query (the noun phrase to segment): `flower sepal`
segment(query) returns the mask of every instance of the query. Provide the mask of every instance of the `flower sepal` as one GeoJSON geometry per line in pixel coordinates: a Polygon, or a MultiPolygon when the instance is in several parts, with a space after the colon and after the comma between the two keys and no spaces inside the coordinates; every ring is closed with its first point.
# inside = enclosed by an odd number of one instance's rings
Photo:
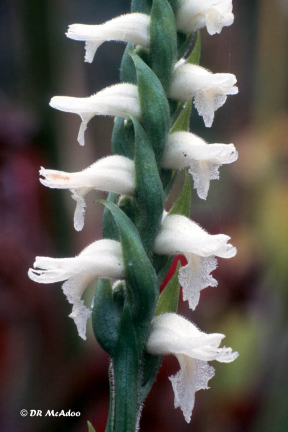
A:
{"type": "Polygon", "coordinates": [[[98,281],[94,296],[92,302],[92,325],[95,336],[100,346],[112,357],[113,357],[116,345],[119,335],[119,329],[122,312],[122,309],[118,302],[113,301],[113,292],[111,282],[110,280],[100,278],[98,281]]]}

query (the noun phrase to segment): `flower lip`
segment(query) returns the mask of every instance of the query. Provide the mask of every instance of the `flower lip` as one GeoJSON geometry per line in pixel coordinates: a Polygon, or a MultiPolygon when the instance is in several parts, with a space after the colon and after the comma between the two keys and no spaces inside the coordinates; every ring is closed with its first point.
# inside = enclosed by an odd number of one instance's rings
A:
{"type": "Polygon", "coordinates": [[[234,85],[237,81],[235,75],[227,73],[222,73],[214,74],[205,69],[200,66],[186,63],[184,64],[179,63],[179,65],[174,70],[168,95],[171,99],[179,101],[187,100],[194,97],[194,104],[198,112],[203,118],[206,127],[211,127],[214,119],[214,112],[224,104],[227,98],[227,95],[233,95],[238,93],[238,88],[234,85]]]}
{"type": "Polygon", "coordinates": [[[209,286],[216,287],[218,282],[209,274],[217,268],[216,256],[224,258],[232,258],[237,252],[236,248],[229,244],[230,237],[223,234],[211,235],[194,222],[184,216],[178,215],[168,215],[162,221],[159,233],[156,238],[154,245],[154,252],[160,255],[173,255],[184,254],[188,262],[186,266],[180,268],[179,273],[179,282],[183,289],[183,299],[188,300],[190,308],[194,310],[198,304],[200,296],[200,291],[209,286]]]}
{"type": "Polygon", "coordinates": [[[65,281],[62,288],[69,302],[74,305],[70,316],[74,319],[79,335],[86,340],[86,328],[87,320],[92,312],[85,306],[81,296],[91,281],[97,277],[101,277],[111,279],[121,279],[125,277],[121,243],[114,240],[104,239],[95,242],[88,246],[77,256],[73,258],[63,258],[57,259],[46,257],[36,257],[35,261],[33,265],[34,269],[29,269],[28,274],[31,280],[40,283],[51,283],[65,281]]]}
{"type": "Polygon", "coordinates": [[[214,360],[227,363],[234,361],[238,356],[237,352],[233,353],[231,348],[218,348],[224,335],[220,334],[206,334],[202,332],[192,323],[181,316],[174,313],[166,313],[153,319],[150,329],[147,341],[147,351],[153,355],[157,355],[174,354],[178,359],[180,366],[180,370],[176,375],[169,377],[175,394],[175,408],[180,407],[183,412],[186,422],[190,422],[195,400],[195,392],[201,389],[208,389],[208,382],[215,374],[214,368],[206,362],[214,360]]]}
{"type": "Polygon", "coordinates": [[[194,180],[194,187],[197,191],[199,198],[206,199],[210,185],[210,180],[219,179],[219,169],[222,164],[226,164],[234,162],[238,158],[238,154],[233,144],[222,144],[218,143],[212,144],[208,144],[201,138],[189,132],[179,131],[171,134],[164,151],[162,162],[162,167],[168,169],[180,169],[187,168],[194,180]]]}
{"type": "Polygon", "coordinates": [[[219,34],[224,26],[229,26],[233,24],[234,20],[234,16],[232,12],[232,0],[179,0],[178,5],[176,20],[178,30],[187,33],[191,33],[200,29],[206,26],[207,30],[210,35],[219,34]]]}
{"type": "Polygon", "coordinates": [[[40,182],[45,186],[52,188],[65,189],[70,189],[72,193],[72,197],[77,203],[74,216],[74,226],[77,231],[81,231],[84,225],[85,206],[86,208],[85,196],[93,189],[106,192],[111,192],[123,195],[133,195],[135,187],[135,169],[134,162],[128,158],[120,155],[112,155],[97,161],[89,167],[80,172],[73,173],[69,173],[55,170],[51,170],[41,167],[40,174],[43,178],[40,178],[40,182]]]}

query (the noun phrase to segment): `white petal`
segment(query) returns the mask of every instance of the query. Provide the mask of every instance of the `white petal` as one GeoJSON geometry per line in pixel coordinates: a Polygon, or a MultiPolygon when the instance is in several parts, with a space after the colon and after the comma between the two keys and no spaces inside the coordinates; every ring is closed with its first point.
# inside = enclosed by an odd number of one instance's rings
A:
{"type": "Polygon", "coordinates": [[[185,64],[178,67],[173,72],[171,84],[169,91],[169,98],[176,100],[186,100],[194,97],[194,103],[199,115],[203,116],[204,122],[206,127],[211,127],[214,117],[214,112],[225,103],[228,94],[229,95],[238,93],[238,88],[233,85],[236,83],[236,77],[232,74],[214,74],[197,65],[189,64],[185,64]]]}
{"type": "Polygon", "coordinates": [[[135,188],[135,169],[134,162],[124,156],[114,155],[99,160],[87,168],[80,172],[70,173],[54,170],[49,170],[41,167],[40,174],[44,179],[40,178],[40,182],[46,186],[51,188],[70,189],[72,193],[72,197],[77,203],[74,216],[74,225],[76,230],[79,231],[83,229],[86,203],[84,198],[88,192],[94,189],[108,192],[112,192],[123,195],[132,195],[135,188]]]}
{"type": "Polygon", "coordinates": [[[196,326],[186,319],[174,313],[166,313],[153,319],[150,329],[147,342],[147,349],[150,354],[157,355],[174,354],[177,358],[180,364],[181,370],[174,376],[170,377],[175,395],[175,408],[180,407],[187,422],[190,421],[195,399],[195,392],[199,390],[208,388],[208,382],[214,375],[214,368],[208,365],[206,361],[213,360],[217,360],[221,362],[230,362],[237,358],[238,353],[233,353],[231,348],[219,348],[221,341],[225,336],[221,334],[206,334],[200,331],[196,326]]]}
{"type": "Polygon", "coordinates": [[[92,63],[96,51],[103,42],[113,40],[117,41],[130,42],[134,44],[138,44],[148,48],[150,44],[149,25],[150,27],[150,17],[147,15],[139,13],[134,13],[117,17],[101,25],[86,25],[76,24],[70,25],[66,34],[70,38],[76,40],[87,41],[85,46],[86,52],[85,61],[92,63]]]}
{"type": "MultiPolygon", "coordinates": [[[[151,325],[147,342],[147,348],[150,353],[154,355],[179,354],[184,354],[194,356],[194,352],[198,349],[201,349],[206,346],[214,347],[214,351],[211,355],[214,360],[215,354],[215,349],[219,347],[221,341],[225,336],[221,334],[206,334],[202,332],[192,323],[181,316],[174,313],[167,313],[154,318],[151,325]]],[[[202,360],[201,354],[197,356],[202,360]]]]}
{"type": "Polygon", "coordinates": [[[168,169],[177,169],[188,168],[189,172],[192,176],[194,181],[194,188],[197,189],[198,196],[203,199],[206,199],[210,184],[210,180],[215,179],[219,179],[219,167],[223,164],[233,163],[237,159],[238,154],[233,144],[208,144],[201,138],[189,132],[180,131],[170,135],[168,142],[165,148],[162,163],[162,167],[168,169]]]}
{"type": "Polygon", "coordinates": [[[81,297],[84,291],[90,283],[94,278],[94,274],[79,274],[69,279],[63,284],[62,289],[68,300],[73,306],[72,313],[68,316],[73,319],[77,327],[79,335],[84,339],[86,339],[86,331],[87,321],[91,314],[91,311],[85,306],[83,301],[81,297]]]}
{"type": "Polygon", "coordinates": [[[80,301],[74,304],[73,307],[72,311],[69,317],[73,319],[77,327],[78,333],[81,338],[85,340],[86,340],[86,333],[87,321],[89,317],[90,317],[92,312],[85,306],[83,300],[80,300],[80,301]]]}
{"type": "Polygon", "coordinates": [[[179,282],[183,289],[183,300],[188,300],[190,308],[194,310],[198,304],[200,296],[200,291],[205,288],[209,286],[216,287],[218,283],[210,274],[217,266],[217,261],[215,257],[203,258],[196,255],[191,255],[188,259],[188,263],[185,267],[181,267],[179,273],[179,282]]]}
{"type": "Polygon", "coordinates": [[[36,282],[45,283],[52,283],[66,280],[73,276],[81,274],[93,274],[94,278],[101,277],[115,279],[120,279],[124,277],[124,265],[122,255],[122,249],[120,243],[113,240],[104,239],[95,242],[86,248],[77,256],[73,258],[60,258],[38,257],[37,256],[33,267],[37,267],[41,270],[29,269],[29,277],[36,282]]]}
{"type": "Polygon", "coordinates": [[[129,113],[139,119],[141,115],[140,103],[138,93],[137,86],[126,83],[121,83],[104,89],[92,96],[85,98],[79,98],[60,96],[53,97],[50,102],[50,106],[61,111],[75,113],[81,117],[82,121],[79,132],[78,140],[81,145],[84,145],[84,133],[91,118],[96,115],[102,115],[119,116],[125,118],[129,118],[129,113]]]}
{"type": "Polygon", "coordinates": [[[69,189],[72,193],[72,197],[76,202],[76,206],[74,214],[74,226],[75,230],[79,232],[83,229],[84,225],[85,212],[86,204],[85,198],[84,198],[87,193],[93,189],[89,188],[79,188],[77,189],[69,189]]]}
{"type": "Polygon", "coordinates": [[[237,250],[227,243],[230,239],[230,237],[223,234],[215,235],[210,235],[196,223],[185,217],[180,215],[171,215],[173,216],[168,216],[162,221],[160,231],[156,238],[154,245],[154,250],[157,254],[168,255],[172,255],[190,253],[204,257],[208,257],[214,255],[227,258],[234,256],[237,250]]]}
{"type": "Polygon", "coordinates": [[[190,33],[206,26],[209,34],[212,35],[216,33],[220,33],[224,26],[230,26],[234,20],[234,16],[232,12],[232,0],[179,0],[176,18],[177,29],[185,33],[190,33]]]}
{"type": "Polygon", "coordinates": [[[45,178],[40,180],[41,183],[51,188],[68,189],[73,189],[84,188],[93,189],[125,195],[129,195],[133,194],[135,186],[135,166],[133,161],[123,156],[117,155],[113,155],[101,159],[82,171],[73,173],[69,173],[56,170],[51,170],[41,167],[39,174],[45,178]]]}
{"type": "Polygon", "coordinates": [[[201,389],[208,389],[208,382],[215,374],[214,368],[207,363],[202,361],[193,359],[183,355],[178,355],[177,357],[181,367],[180,371],[176,375],[169,377],[173,387],[175,397],[174,402],[175,408],[180,407],[183,412],[184,417],[187,423],[190,422],[195,400],[195,392],[201,389]]]}

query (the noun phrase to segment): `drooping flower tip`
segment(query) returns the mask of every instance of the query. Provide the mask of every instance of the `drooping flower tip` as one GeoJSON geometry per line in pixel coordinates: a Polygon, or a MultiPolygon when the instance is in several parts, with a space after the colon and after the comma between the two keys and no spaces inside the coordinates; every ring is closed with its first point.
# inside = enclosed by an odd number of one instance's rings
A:
{"type": "Polygon", "coordinates": [[[84,135],[87,125],[91,118],[97,115],[119,116],[128,119],[131,114],[140,120],[141,114],[141,110],[137,86],[129,83],[121,83],[105,88],[96,94],[92,96],[84,98],[80,98],[61,96],[53,97],[50,102],[50,106],[61,111],[78,114],[82,120],[79,131],[78,138],[79,144],[83,146],[85,143],[84,135]]]}
{"type": "Polygon", "coordinates": [[[209,286],[213,287],[217,286],[217,282],[210,274],[217,266],[216,256],[223,258],[232,258],[237,252],[236,248],[229,244],[230,237],[224,234],[210,235],[196,223],[185,217],[180,215],[169,215],[162,220],[159,233],[156,238],[154,245],[154,252],[160,255],[173,255],[182,254],[186,257],[188,264],[180,269],[179,274],[179,281],[183,289],[183,299],[189,301],[189,306],[194,310],[198,304],[201,290],[209,286]]]}
{"type": "Polygon", "coordinates": [[[233,24],[234,20],[234,16],[232,12],[232,0],[179,0],[176,18],[178,31],[179,30],[185,33],[190,33],[198,30],[206,26],[207,30],[210,35],[219,34],[224,26],[229,26],[233,24]]]}
{"type": "Polygon", "coordinates": [[[135,166],[133,161],[126,157],[119,155],[113,155],[101,159],[82,171],[73,173],[69,173],[55,170],[51,170],[41,167],[40,173],[44,178],[40,178],[40,182],[44,185],[51,188],[68,189],[72,192],[72,198],[77,202],[74,217],[74,226],[77,231],[83,230],[84,222],[84,217],[86,204],[85,201],[85,196],[93,189],[107,192],[111,192],[123,195],[132,195],[135,188],[135,166]]]}
{"type": "Polygon", "coordinates": [[[150,16],[140,13],[133,13],[117,17],[100,25],[88,25],[76,24],[70,25],[66,34],[68,38],[81,41],[85,41],[85,61],[91,63],[99,46],[106,41],[115,41],[130,42],[135,45],[139,45],[148,48],[150,44],[150,37],[149,32],[150,20],[150,16]]]}
{"type": "Polygon", "coordinates": [[[197,65],[186,63],[177,67],[176,67],[173,73],[169,93],[169,97],[174,100],[183,101],[194,97],[194,104],[200,116],[202,116],[206,127],[211,127],[214,119],[214,112],[223,105],[227,99],[227,95],[233,95],[238,93],[238,89],[235,85],[237,81],[235,75],[227,73],[222,73],[214,74],[202,67],[197,65]]]}
{"type": "Polygon", "coordinates": [[[227,363],[234,361],[238,356],[237,352],[233,353],[231,348],[218,348],[224,335],[220,334],[206,334],[202,332],[193,324],[186,319],[174,313],[166,313],[155,318],[152,322],[147,342],[147,348],[148,352],[154,355],[159,355],[174,354],[178,359],[180,366],[180,371],[175,375],[169,378],[173,387],[175,398],[175,408],[179,407],[182,409],[186,422],[190,422],[195,400],[195,392],[201,389],[208,389],[208,382],[215,374],[214,368],[206,362],[214,360],[227,363]]]}
{"type": "Polygon", "coordinates": [[[210,185],[210,180],[219,179],[219,169],[222,164],[226,164],[234,162],[238,158],[238,154],[233,144],[222,144],[218,143],[212,144],[208,144],[201,138],[189,132],[179,131],[171,134],[165,148],[162,163],[162,167],[168,169],[179,169],[188,168],[189,173],[192,175],[194,182],[194,187],[197,191],[198,195],[201,199],[206,199],[210,185]]]}
{"type": "Polygon", "coordinates": [[[85,339],[86,325],[91,312],[85,305],[81,298],[83,293],[92,280],[98,277],[113,279],[123,279],[125,276],[121,244],[113,240],[105,239],[94,242],[82,251],[78,256],[71,258],[62,258],[36,257],[33,269],[29,269],[28,276],[34,281],[40,283],[51,283],[65,281],[62,287],[63,291],[69,302],[74,306],[71,315],[75,322],[80,336],[85,339]]]}

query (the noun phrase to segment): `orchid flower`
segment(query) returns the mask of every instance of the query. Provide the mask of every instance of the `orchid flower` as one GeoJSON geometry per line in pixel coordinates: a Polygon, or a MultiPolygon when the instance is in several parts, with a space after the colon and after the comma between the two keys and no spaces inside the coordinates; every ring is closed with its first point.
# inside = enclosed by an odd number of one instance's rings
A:
{"type": "Polygon", "coordinates": [[[188,300],[190,308],[195,309],[199,301],[201,290],[209,286],[215,287],[218,283],[210,274],[217,266],[216,256],[224,258],[230,258],[236,255],[236,248],[229,244],[230,237],[224,234],[210,235],[196,223],[185,217],[180,215],[168,215],[163,219],[159,233],[156,238],[154,245],[154,252],[160,255],[171,255],[184,254],[188,262],[186,266],[181,268],[179,272],[179,281],[183,289],[183,299],[188,300]]]}
{"type": "Polygon", "coordinates": [[[235,75],[227,73],[218,73],[214,74],[202,67],[194,64],[185,64],[181,61],[176,64],[175,70],[172,75],[172,79],[169,91],[169,97],[174,100],[183,101],[194,97],[194,104],[198,112],[203,118],[206,127],[211,127],[214,119],[214,112],[224,104],[227,98],[227,95],[233,95],[238,93],[238,88],[234,85],[237,81],[235,75]]]}
{"type": "Polygon", "coordinates": [[[150,19],[148,15],[140,13],[133,13],[120,16],[108,21],[101,25],[88,25],[76,24],[70,25],[66,34],[68,38],[76,40],[85,41],[85,51],[86,49],[85,61],[91,63],[97,50],[102,43],[112,40],[116,41],[129,42],[135,45],[139,45],[148,48],[150,44],[150,37],[149,33],[150,19]]]}
{"type": "Polygon", "coordinates": [[[44,185],[51,188],[68,189],[72,192],[72,198],[77,202],[74,217],[74,226],[77,231],[82,231],[84,224],[84,219],[86,203],[85,202],[85,197],[87,193],[94,189],[107,192],[112,192],[123,195],[132,195],[135,187],[135,173],[134,162],[124,156],[114,155],[99,160],[87,168],[80,172],[70,173],[55,170],[51,170],[41,167],[40,174],[44,179],[40,178],[40,182],[44,185]]]}
{"type": "Polygon", "coordinates": [[[176,18],[177,28],[184,33],[191,33],[200,29],[206,26],[208,33],[211,35],[221,32],[223,27],[232,25],[234,21],[234,16],[232,12],[232,0],[178,0],[178,5],[176,18]]]}
{"type": "Polygon", "coordinates": [[[175,408],[179,407],[182,409],[186,422],[190,422],[195,400],[195,392],[201,389],[208,389],[208,381],[215,375],[215,370],[206,362],[214,360],[221,362],[228,363],[234,361],[238,356],[238,352],[232,352],[232,348],[219,348],[221,341],[225,336],[222,334],[206,334],[202,332],[192,323],[183,317],[173,313],[166,313],[155,318],[152,322],[147,341],[147,350],[150,354],[160,356],[171,354],[176,356],[180,365],[180,371],[175,375],[169,378],[173,387],[175,398],[175,408]]]}
{"type": "Polygon", "coordinates": [[[105,88],[94,95],[86,98],[81,98],[61,96],[53,97],[50,102],[50,106],[61,111],[79,114],[82,120],[78,136],[78,143],[83,146],[85,143],[84,135],[88,122],[96,115],[103,115],[118,116],[129,119],[131,114],[139,119],[141,116],[140,104],[137,86],[126,83],[121,83],[105,88]]]}
{"type": "Polygon", "coordinates": [[[113,240],[105,239],[94,242],[83,250],[78,256],[71,258],[60,258],[36,257],[33,267],[34,269],[29,268],[28,275],[32,281],[45,284],[64,281],[62,289],[68,300],[73,306],[72,312],[69,316],[73,319],[77,327],[80,337],[86,340],[86,325],[91,312],[85,305],[81,298],[83,293],[92,280],[99,277],[112,279],[113,280],[124,278],[124,266],[122,254],[122,249],[120,243],[113,240]]]}
{"type": "Polygon", "coordinates": [[[228,164],[233,162],[238,159],[238,154],[233,144],[208,144],[201,138],[189,132],[180,131],[172,133],[165,148],[162,163],[162,167],[168,169],[180,169],[187,168],[194,180],[194,188],[197,189],[198,196],[203,199],[206,199],[210,184],[210,180],[219,179],[219,167],[223,164],[228,164]]]}

